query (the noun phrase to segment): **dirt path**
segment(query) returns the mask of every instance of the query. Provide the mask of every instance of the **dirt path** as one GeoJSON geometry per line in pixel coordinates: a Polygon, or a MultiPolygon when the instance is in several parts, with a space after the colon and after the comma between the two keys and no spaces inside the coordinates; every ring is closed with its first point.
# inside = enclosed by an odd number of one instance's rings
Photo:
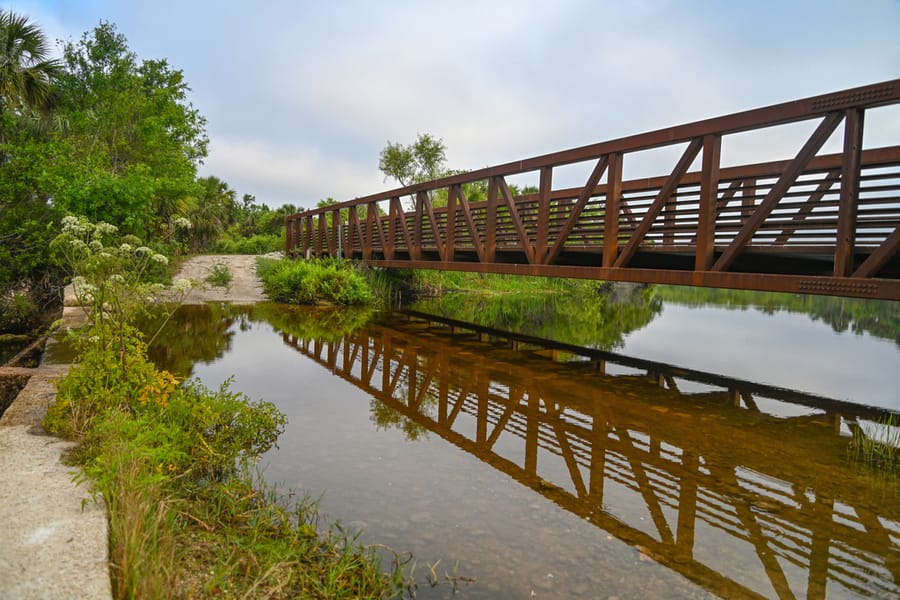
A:
{"type": "Polygon", "coordinates": [[[249,304],[267,300],[256,272],[256,256],[242,255],[204,255],[188,258],[173,279],[184,278],[191,279],[195,286],[184,300],[184,304],[197,304],[213,301],[229,302],[237,304],[249,304]],[[226,287],[217,287],[207,281],[216,263],[225,264],[232,276],[232,282],[226,287]]]}

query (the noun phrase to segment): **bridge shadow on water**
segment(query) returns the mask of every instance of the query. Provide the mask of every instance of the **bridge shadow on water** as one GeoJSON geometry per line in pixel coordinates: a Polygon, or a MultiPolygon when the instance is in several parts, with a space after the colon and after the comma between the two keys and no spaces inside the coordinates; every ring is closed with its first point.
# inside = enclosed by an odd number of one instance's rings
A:
{"type": "Polygon", "coordinates": [[[405,318],[371,322],[344,336],[324,341],[281,327],[283,342],[373,397],[373,417],[380,426],[402,428],[411,439],[430,431],[639,551],[642,556],[666,566],[709,591],[724,597],[895,597],[900,594],[900,511],[895,484],[889,479],[866,471],[848,459],[849,430],[884,416],[884,411],[778,388],[525,336],[518,336],[422,313],[407,312],[405,318]]]}

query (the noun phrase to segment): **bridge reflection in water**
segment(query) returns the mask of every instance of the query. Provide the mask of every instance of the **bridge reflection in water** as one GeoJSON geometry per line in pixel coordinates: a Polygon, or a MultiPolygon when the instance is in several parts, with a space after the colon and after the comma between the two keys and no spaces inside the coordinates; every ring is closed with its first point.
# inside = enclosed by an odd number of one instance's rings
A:
{"type": "Polygon", "coordinates": [[[835,596],[894,597],[900,595],[900,504],[891,483],[866,474],[847,460],[848,437],[841,430],[878,417],[878,410],[587,349],[579,350],[478,328],[435,317],[412,316],[405,322],[388,326],[372,323],[336,342],[309,340],[282,333],[285,343],[371,395],[413,426],[436,434],[708,590],[726,597],[818,598],[835,596]]]}

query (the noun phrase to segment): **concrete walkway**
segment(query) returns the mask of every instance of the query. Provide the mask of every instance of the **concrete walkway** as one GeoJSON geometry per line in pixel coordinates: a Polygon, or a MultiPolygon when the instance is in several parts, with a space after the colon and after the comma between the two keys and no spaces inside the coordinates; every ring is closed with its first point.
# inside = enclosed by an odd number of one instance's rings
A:
{"type": "MultiPolygon", "coordinates": [[[[68,365],[43,365],[35,369],[15,369],[16,373],[31,372],[29,381],[0,419],[0,598],[7,600],[35,600],[69,598],[106,600],[111,598],[108,562],[108,532],[105,505],[94,502],[86,484],[76,485],[73,479],[76,469],[60,462],[64,453],[73,444],[45,434],[39,423],[56,396],[54,381],[68,369],[68,365]]],[[[63,318],[75,326],[84,315],[80,308],[66,307],[63,318]]]]}

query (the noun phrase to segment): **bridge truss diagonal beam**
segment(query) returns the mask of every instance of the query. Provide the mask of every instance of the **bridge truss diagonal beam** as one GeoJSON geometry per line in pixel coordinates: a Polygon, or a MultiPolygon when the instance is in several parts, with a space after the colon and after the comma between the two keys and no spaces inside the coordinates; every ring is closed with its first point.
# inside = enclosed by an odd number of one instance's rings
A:
{"type": "Polygon", "coordinates": [[[900,250],[896,232],[900,226],[900,138],[881,148],[864,148],[866,113],[872,108],[900,110],[900,80],[892,80],[547,154],[370,195],[286,217],[285,253],[293,257],[342,255],[378,266],[579,278],[846,296],[900,301],[900,250]],[[793,158],[725,165],[721,162],[739,133],[776,131],[777,127],[806,123],[814,128],[793,158]],[[662,149],[677,151],[680,157],[668,171],[655,176],[625,180],[623,167],[639,152],[662,149]],[[590,174],[578,188],[553,188],[561,167],[581,164],[590,174]],[[510,181],[519,175],[536,178],[535,193],[514,195],[510,181]],[[823,155],[820,151],[843,123],[843,142],[840,153],[823,155]],[[487,197],[474,202],[469,185],[487,183],[487,197]],[[405,197],[414,199],[413,209],[405,213],[399,200],[405,197]]]}

